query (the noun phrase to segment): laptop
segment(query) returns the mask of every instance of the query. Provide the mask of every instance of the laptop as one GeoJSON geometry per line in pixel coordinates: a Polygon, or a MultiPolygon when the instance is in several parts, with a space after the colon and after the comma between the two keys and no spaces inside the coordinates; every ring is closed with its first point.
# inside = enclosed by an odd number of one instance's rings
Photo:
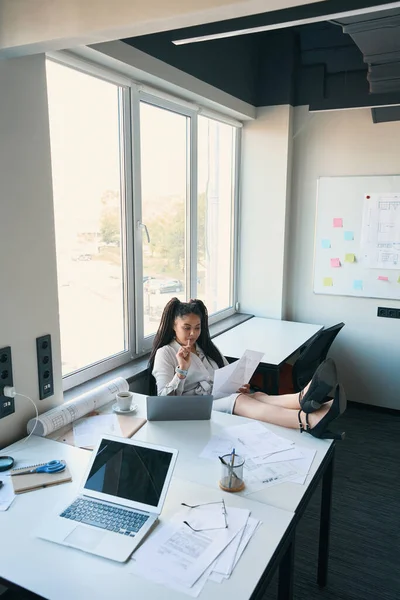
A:
{"type": "Polygon", "coordinates": [[[126,561],[138,545],[155,525],[164,503],[178,454],[178,450],[104,434],[95,448],[75,500],[45,519],[36,533],[37,537],[120,562],[126,561]]]}
{"type": "Polygon", "coordinates": [[[213,402],[213,396],[198,395],[192,396],[186,395],[184,396],[149,396],[146,398],[147,408],[147,421],[154,421],[189,420],[210,420],[213,402]]]}

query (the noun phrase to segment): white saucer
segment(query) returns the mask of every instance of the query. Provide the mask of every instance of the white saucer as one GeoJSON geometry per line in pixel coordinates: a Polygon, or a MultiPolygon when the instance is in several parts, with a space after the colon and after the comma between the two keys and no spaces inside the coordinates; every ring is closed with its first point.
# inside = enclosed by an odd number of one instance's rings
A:
{"type": "Polygon", "coordinates": [[[117,403],[115,403],[112,407],[113,411],[119,414],[131,414],[137,411],[138,406],[136,404],[132,404],[130,408],[126,410],[123,410],[119,408],[117,403]]]}

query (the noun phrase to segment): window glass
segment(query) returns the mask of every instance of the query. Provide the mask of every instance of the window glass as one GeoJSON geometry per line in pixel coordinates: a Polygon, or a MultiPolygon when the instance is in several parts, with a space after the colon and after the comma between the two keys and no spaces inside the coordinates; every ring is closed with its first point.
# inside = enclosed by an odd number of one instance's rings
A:
{"type": "Polygon", "coordinates": [[[55,223],[61,339],[62,371],[64,376],[127,350],[127,324],[124,296],[125,287],[122,232],[125,226],[122,217],[123,196],[121,188],[120,88],[116,85],[51,61],[47,61],[47,74],[55,223]]]}
{"type": "Polygon", "coordinates": [[[199,115],[198,122],[198,247],[197,267],[198,297],[204,300],[210,315],[232,306],[233,250],[235,151],[236,128],[199,115]]]}
{"type": "Polygon", "coordinates": [[[186,222],[188,144],[188,117],[141,101],[140,106],[141,172],[142,206],[142,222],[146,226],[149,238],[142,230],[143,251],[144,335],[148,336],[155,333],[158,327],[163,309],[170,298],[177,297],[183,301],[186,297],[185,289],[186,281],[186,222]]]}

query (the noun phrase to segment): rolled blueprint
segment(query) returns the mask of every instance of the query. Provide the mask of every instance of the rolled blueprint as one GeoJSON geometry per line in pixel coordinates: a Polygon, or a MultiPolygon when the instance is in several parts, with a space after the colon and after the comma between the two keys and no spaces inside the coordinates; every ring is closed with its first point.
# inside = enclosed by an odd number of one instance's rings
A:
{"type": "Polygon", "coordinates": [[[33,418],[28,421],[27,428],[28,435],[33,431],[33,435],[45,436],[84,416],[94,410],[98,409],[114,399],[118,392],[129,390],[129,384],[124,378],[118,377],[79,396],[40,415],[38,419],[33,418]]]}

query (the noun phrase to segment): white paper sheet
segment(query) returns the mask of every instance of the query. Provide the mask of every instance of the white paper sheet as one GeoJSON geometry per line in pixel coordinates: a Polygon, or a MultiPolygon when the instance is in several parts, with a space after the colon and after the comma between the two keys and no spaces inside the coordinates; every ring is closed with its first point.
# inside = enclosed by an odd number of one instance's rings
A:
{"type": "Polygon", "coordinates": [[[244,452],[246,456],[250,457],[263,456],[267,456],[277,452],[290,449],[294,446],[294,442],[285,438],[279,436],[275,434],[258,421],[252,422],[223,429],[223,435],[230,437],[232,440],[236,440],[245,448],[244,452]]]}
{"type": "MultiPolygon", "coordinates": [[[[165,585],[178,584],[191,588],[230,542],[247,521],[249,514],[249,510],[226,507],[229,527],[225,529],[209,530],[194,532],[188,526],[183,524],[184,519],[191,523],[193,509],[186,508],[173,517],[169,523],[159,527],[134,554],[135,566],[139,568],[141,574],[154,580],[154,565],[157,565],[158,575],[165,585]]],[[[204,511],[202,526],[209,527],[211,516],[204,511]]],[[[198,513],[196,519],[199,526],[201,525],[201,518],[198,513]]]]}
{"type": "MultiPolygon", "coordinates": [[[[297,477],[291,480],[293,483],[304,484],[316,454],[315,450],[303,447],[302,447],[301,451],[304,455],[302,459],[296,460],[294,461],[292,466],[295,466],[299,474],[297,477]]],[[[288,462],[292,465],[291,461],[288,462]]]]}
{"type": "Polygon", "coordinates": [[[235,393],[243,384],[248,383],[263,356],[263,353],[250,350],[246,350],[240,359],[220,369],[217,369],[214,374],[213,395],[216,399],[235,393]]]}
{"type": "Polygon", "coordinates": [[[0,480],[4,483],[0,489],[0,511],[6,511],[12,503],[15,497],[15,496],[11,479],[8,474],[2,474],[0,480]]]}
{"type": "Polygon", "coordinates": [[[361,242],[362,258],[370,268],[391,269],[399,269],[400,265],[400,193],[372,193],[365,196],[364,201],[361,237],[361,242]]]}
{"type": "Polygon", "coordinates": [[[289,481],[299,476],[299,473],[294,466],[299,461],[293,461],[293,463],[286,462],[282,462],[265,465],[260,465],[258,469],[251,470],[245,469],[244,474],[245,488],[242,493],[244,495],[248,495],[275,485],[289,481]]]}
{"type": "Polygon", "coordinates": [[[109,435],[122,436],[121,429],[116,415],[112,414],[106,414],[89,417],[87,417],[73,423],[73,429],[75,445],[81,447],[95,446],[100,436],[104,434],[109,435]]]}
{"type": "MultiPolygon", "coordinates": [[[[210,574],[209,579],[217,583],[221,583],[230,576],[236,566],[246,547],[260,525],[261,521],[251,517],[249,517],[243,532],[240,539],[240,543],[238,548],[236,554],[232,567],[231,571],[229,575],[222,574],[222,573],[215,570],[217,562],[215,563],[214,568],[210,574]]],[[[223,554],[228,550],[226,549],[223,554]]]]}
{"type": "Polygon", "coordinates": [[[277,462],[284,462],[290,460],[295,460],[303,458],[303,453],[296,447],[292,447],[291,449],[275,453],[271,455],[262,456],[258,456],[253,458],[254,463],[258,465],[265,464],[269,464],[277,462]]]}
{"type": "Polygon", "coordinates": [[[236,440],[233,439],[228,436],[213,436],[209,441],[200,454],[200,458],[203,458],[213,460],[218,460],[219,456],[230,454],[235,447],[235,453],[245,457],[246,453],[246,448],[236,440]]]}

